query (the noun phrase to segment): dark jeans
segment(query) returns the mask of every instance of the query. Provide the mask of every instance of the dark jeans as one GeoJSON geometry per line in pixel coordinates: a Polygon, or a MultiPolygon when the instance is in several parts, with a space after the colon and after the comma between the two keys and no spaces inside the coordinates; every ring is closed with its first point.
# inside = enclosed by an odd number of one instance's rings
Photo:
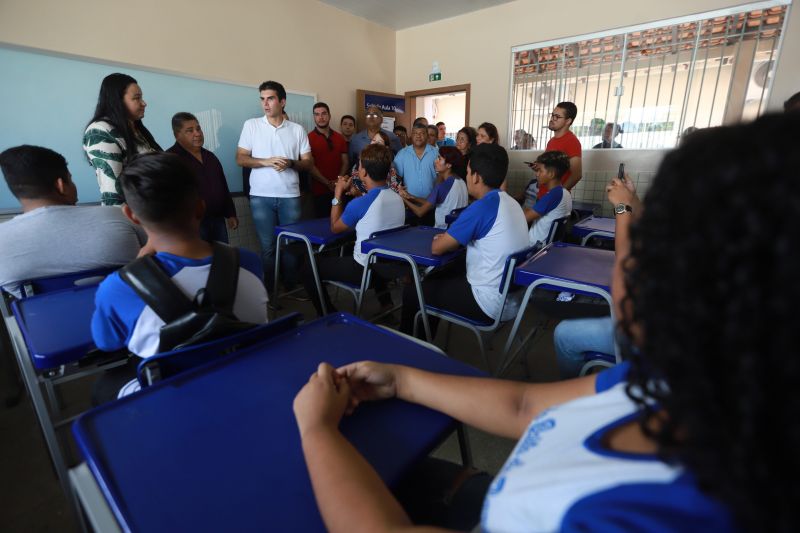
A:
{"type": "Polygon", "coordinates": [[[488,474],[440,459],[426,458],[407,475],[394,492],[396,496],[414,524],[433,526],[462,531],[473,529],[480,521],[483,501],[493,478],[488,474]]]}
{"type": "MultiPolygon", "coordinates": [[[[476,320],[492,320],[489,316],[484,313],[473,296],[470,284],[466,278],[464,263],[460,262],[449,266],[439,272],[435,272],[422,282],[422,290],[426,305],[457,313],[462,316],[476,320]]],[[[413,333],[414,318],[419,308],[419,301],[413,282],[404,287],[400,331],[409,334],[413,333]]],[[[429,315],[432,337],[435,337],[439,319],[429,315]]]]}
{"type": "MultiPolygon", "coordinates": [[[[364,268],[350,256],[345,257],[317,255],[316,262],[320,280],[342,281],[360,287],[364,268]]],[[[388,279],[394,277],[393,265],[384,265],[378,264],[372,266],[370,287],[375,289],[378,293],[378,298],[381,304],[386,307],[392,305],[391,295],[385,292],[388,279]]],[[[320,298],[317,292],[312,268],[307,259],[301,271],[304,288],[311,299],[319,316],[323,316],[320,298]]],[[[326,307],[329,313],[337,311],[331,301],[326,286],[321,285],[326,307]]]]}
{"type": "Polygon", "coordinates": [[[200,232],[201,239],[210,242],[216,241],[225,243],[229,243],[229,239],[225,219],[222,217],[206,217],[201,221],[200,232]]]}

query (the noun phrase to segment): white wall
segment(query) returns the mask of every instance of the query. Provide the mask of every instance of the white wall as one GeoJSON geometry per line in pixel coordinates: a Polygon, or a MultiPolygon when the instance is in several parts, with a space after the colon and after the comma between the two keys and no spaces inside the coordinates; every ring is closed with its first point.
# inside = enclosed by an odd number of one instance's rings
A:
{"type": "MultiPolygon", "coordinates": [[[[331,106],[336,123],[341,114],[355,114],[355,89],[360,88],[389,92],[395,89],[395,38],[394,31],[314,0],[235,0],[228,2],[205,0],[140,0],[136,2],[75,0],[1,0],[0,5],[0,42],[159,69],[214,79],[257,85],[266,79],[275,79],[291,90],[312,93],[331,106]]],[[[56,82],[53,91],[56,103],[58,90],[56,82]]]]}

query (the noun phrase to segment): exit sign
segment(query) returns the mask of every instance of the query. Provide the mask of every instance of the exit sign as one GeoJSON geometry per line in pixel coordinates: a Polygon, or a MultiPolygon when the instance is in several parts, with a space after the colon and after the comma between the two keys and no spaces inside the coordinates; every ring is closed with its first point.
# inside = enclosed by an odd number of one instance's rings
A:
{"type": "Polygon", "coordinates": [[[429,76],[429,80],[430,82],[437,81],[441,81],[441,73],[431,73],[429,76]]]}

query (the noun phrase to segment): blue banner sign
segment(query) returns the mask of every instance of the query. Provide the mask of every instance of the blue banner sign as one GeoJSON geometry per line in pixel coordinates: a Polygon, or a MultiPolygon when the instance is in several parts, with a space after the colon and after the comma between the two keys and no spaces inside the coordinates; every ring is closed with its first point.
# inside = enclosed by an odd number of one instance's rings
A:
{"type": "Polygon", "coordinates": [[[365,109],[371,106],[376,106],[384,112],[403,113],[405,112],[405,97],[394,97],[365,93],[365,109]]]}

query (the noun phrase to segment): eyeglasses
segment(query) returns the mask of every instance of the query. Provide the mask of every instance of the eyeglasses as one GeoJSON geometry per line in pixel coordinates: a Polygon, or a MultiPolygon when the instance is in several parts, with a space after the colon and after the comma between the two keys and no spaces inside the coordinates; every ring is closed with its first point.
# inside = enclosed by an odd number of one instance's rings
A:
{"type": "Polygon", "coordinates": [[[366,114],[366,118],[377,118],[381,116],[378,114],[374,114],[375,113],[371,114],[366,114]]]}
{"type": "Polygon", "coordinates": [[[562,116],[554,113],[550,115],[550,118],[553,119],[557,120],[565,118],[565,116],[562,116]]]}

